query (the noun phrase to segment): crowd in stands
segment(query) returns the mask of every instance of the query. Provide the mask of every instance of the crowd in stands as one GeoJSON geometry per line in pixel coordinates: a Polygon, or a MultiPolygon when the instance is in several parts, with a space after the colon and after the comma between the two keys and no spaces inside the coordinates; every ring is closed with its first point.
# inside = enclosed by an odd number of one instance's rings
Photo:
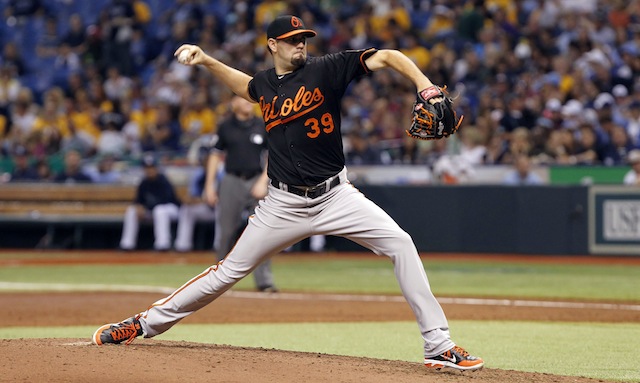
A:
{"type": "MultiPolygon", "coordinates": [[[[462,128],[451,140],[419,141],[406,137],[416,92],[410,82],[391,71],[379,71],[353,84],[344,98],[342,124],[347,164],[415,164],[437,168],[441,159],[469,164],[512,164],[517,156],[526,155],[535,164],[586,165],[627,165],[629,151],[640,147],[640,0],[320,0],[316,1],[234,0],[1,0],[2,10],[0,72],[0,132],[2,156],[20,161],[25,155],[37,169],[29,177],[44,177],[47,157],[73,151],[83,160],[106,158],[105,162],[140,158],[144,152],[155,152],[162,158],[180,160],[200,136],[214,133],[219,122],[228,116],[229,92],[203,69],[179,65],[172,54],[182,43],[195,43],[220,60],[251,74],[272,65],[266,46],[265,26],[278,14],[299,14],[308,26],[320,33],[308,42],[311,56],[369,47],[399,49],[409,56],[437,84],[446,86],[464,120],[462,128]]],[[[64,179],[63,175],[49,175],[47,179],[64,179]]]]}

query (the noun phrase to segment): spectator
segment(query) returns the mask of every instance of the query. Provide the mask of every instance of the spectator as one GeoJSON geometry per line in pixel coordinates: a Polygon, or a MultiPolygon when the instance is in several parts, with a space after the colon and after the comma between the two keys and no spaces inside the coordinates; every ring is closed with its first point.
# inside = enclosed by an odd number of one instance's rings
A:
{"type": "Polygon", "coordinates": [[[183,107],[180,116],[180,123],[182,131],[181,136],[181,143],[182,147],[189,147],[199,136],[207,134],[207,135],[215,133],[216,127],[216,117],[215,112],[208,104],[207,93],[202,90],[196,93],[191,100],[191,102],[183,107]]]}
{"type": "Polygon", "coordinates": [[[638,149],[630,151],[627,161],[631,168],[625,175],[623,179],[623,184],[630,186],[640,186],[640,150],[638,149]]]}
{"type": "MultiPolygon", "coordinates": [[[[133,81],[136,73],[146,94],[136,97],[131,108],[134,115],[142,103],[164,101],[181,109],[175,111],[184,130],[183,116],[191,111],[186,100],[205,89],[209,106],[224,105],[224,96],[216,80],[185,66],[176,65],[170,56],[155,61],[163,48],[170,53],[182,40],[199,41],[205,49],[249,72],[254,72],[265,65],[265,34],[252,37],[250,32],[288,9],[299,11],[308,24],[327,30],[325,44],[314,45],[317,55],[336,48],[395,47],[403,50],[426,70],[435,83],[449,86],[452,95],[460,94],[457,104],[465,116],[464,126],[479,126],[495,151],[509,143],[510,136],[500,133],[524,126],[531,131],[535,146],[531,154],[538,155],[549,141],[559,141],[554,130],[572,130],[577,143],[560,162],[570,164],[582,137],[578,128],[583,123],[591,124],[597,136],[597,146],[607,145],[615,133],[611,126],[624,126],[633,147],[638,147],[640,126],[631,114],[640,109],[636,103],[640,69],[640,32],[636,27],[638,15],[636,6],[615,2],[469,0],[454,2],[414,2],[412,10],[398,0],[378,2],[353,0],[334,5],[329,11],[336,17],[325,17],[328,11],[306,3],[276,1],[205,4],[194,0],[173,0],[160,17],[154,19],[142,0],[95,0],[97,6],[104,6],[101,15],[71,14],[65,26],[67,14],[41,0],[6,0],[1,65],[11,67],[13,77],[23,87],[30,87],[38,104],[52,83],[62,85],[65,75],[53,70],[32,72],[39,66],[53,65],[55,53],[69,49],[82,55],[81,75],[64,84],[69,99],[79,89],[86,88],[100,113],[113,111],[116,104],[105,95],[101,74],[113,65],[133,81]],[[575,12],[575,6],[590,7],[597,3],[597,12],[575,12]],[[429,38],[432,34],[448,36],[446,40],[429,38]],[[161,77],[151,82],[155,72],[161,77]]],[[[358,124],[364,125],[371,141],[397,148],[401,132],[406,126],[406,107],[396,108],[398,90],[406,86],[402,78],[376,72],[351,88],[343,101],[343,138],[348,148],[352,128],[358,124]],[[381,115],[396,116],[404,116],[390,126],[381,115]]],[[[14,119],[21,101],[14,99],[5,102],[4,150],[9,151],[16,145],[38,142],[33,155],[52,154],[59,150],[61,139],[50,130],[33,130],[29,118],[40,105],[33,102],[24,118],[14,119]]],[[[109,86],[108,97],[121,99],[123,88],[109,86]]],[[[192,142],[192,137],[183,130],[185,144],[192,142]]],[[[64,120],[64,110],[58,110],[60,121],[64,120]]],[[[156,150],[152,140],[146,148],[156,150]]],[[[394,152],[393,159],[383,163],[398,162],[394,152]]],[[[74,132],[71,126],[63,137],[74,132]]],[[[76,132],[84,125],[75,123],[76,132]]],[[[605,158],[599,147],[600,161],[605,158]]]]}
{"type": "Polygon", "coordinates": [[[125,154],[134,157],[138,157],[142,151],[140,143],[141,125],[144,125],[141,121],[143,114],[138,111],[133,110],[133,105],[132,100],[127,98],[120,105],[120,111],[124,118],[124,124],[121,129],[121,132],[125,139],[125,144],[122,150],[125,154]]]}
{"type": "Polygon", "coordinates": [[[418,36],[410,32],[404,39],[403,49],[402,47],[401,51],[408,57],[423,71],[427,71],[430,59],[430,54],[428,49],[423,46],[419,40],[418,36]]]}
{"type": "Polygon", "coordinates": [[[129,77],[122,75],[117,66],[112,66],[107,69],[107,77],[104,82],[103,87],[106,97],[113,102],[119,102],[130,94],[134,85],[133,81],[129,77]]]}
{"type": "Polygon", "coordinates": [[[54,73],[51,77],[52,84],[57,86],[66,87],[69,85],[69,77],[81,71],[81,62],[79,56],[70,48],[68,44],[63,42],[57,48],[56,56],[53,59],[53,71],[54,73]]]}
{"type": "Polygon", "coordinates": [[[626,124],[625,128],[632,144],[637,147],[640,147],[640,100],[633,100],[629,105],[626,117],[626,124]]]}
{"type": "Polygon", "coordinates": [[[66,44],[72,52],[76,54],[80,58],[82,58],[87,48],[86,39],[87,41],[87,35],[84,23],[80,14],[74,13],[69,18],[69,28],[65,35],[62,38],[62,43],[66,44]]]}
{"type": "Polygon", "coordinates": [[[103,155],[98,161],[95,167],[88,170],[88,173],[94,183],[101,184],[111,184],[118,183],[121,177],[121,173],[113,167],[115,163],[113,156],[109,155],[103,155]]]}
{"type": "Polygon", "coordinates": [[[70,150],[65,153],[64,160],[64,170],[56,175],[53,180],[57,183],[91,183],[92,181],[91,177],[82,170],[81,165],[82,158],[79,152],[75,150],[70,150]]]}
{"type": "Polygon", "coordinates": [[[153,45],[151,45],[149,39],[145,38],[144,31],[140,28],[134,28],[130,46],[130,52],[133,68],[133,72],[136,74],[144,72],[152,56],[153,49],[153,45]]]}
{"type": "Polygon", "coordinates": [[[474,1],[467,1],[468,5],[464,7],[460,15],[457,19],[455,27],[459,38],[465,41],[476,42],[480,31],[483,27],[485,22],[484,17],[484,11],[482,8],[484,4],[484,1],[472,0],[474,1]]]}
{"type": "Polygon", "coordinates": [[[381,152],[370,145],[369,134],[365,131],[355,130],[348,135],[349,140],[347,150],[345,155],[347,165],[375,165],[381,163],[381,152]]]}
{"type": "Polygon", "coordinates": [[[476,127],[472,126],[468,126],[460,132],[461,139],[460,158],[472,165],[479,165],[483,163],[487,155],[487,148],[485,144],[486,139],[481,131],[476,127]]]}
{"type": "Polygon", "coordinates": [[[543,181],[539,175],[532,171],[531,166],[531,161],[529,157],[525,155],[518,155],[515,159],[512,170],[505,174],[503,180],[503,184],[515,186],[520,185],[539,185],[543,184],[543,181]]]}
{"type": "Polygon", "coordinates": [[[76,150],[81,156],[83,158],[89,157],[95,154],[96,148],[96,140],[91,134],[70,122],[68,125],[68,133],[62,137],[61,145],[60,147],[62,151],[76,150]]]}
{"type": "Polygon", "coordinates": [[[180,150],[181,146],[180,142],[181,130],[178,120],[175,116],[174,107],[167,103],[163,102],[156,106],[155,121],[146,125],[141,138],[141,143],[143,151],[176,151],[180,150]]]}
{"type": "Polygon", "coordinates": [[[41,0],[9,0],[6,8],[5,9],[5,17],[9,18],[14,17],[12,18],[22,19],[34,16],[34,15],[41,14],[45,12],[45,8],[43,5],[41,0]]]}
{"type": "Polygon", "coordinates": [[[425,34],[429,41],[433,42],[445,39],[453,35],[455,28],[455,12],[445,5],[441,4],[438,4],[433,7],[433,13],[429,20],[425,33],[425,34]]]}
{"type": "Polygon", "coordinates": [[[53,176],[51,168],[47,160],[41,159],[36,162],[36,169],[38,177],[38,182],[49,182],[53,181],[53,176]]]}
{"type": "Polygon", "coordinates": [[[18,76],[22,76],[27,73],[28,69],[20,52],[19,48],[15,42],[11,41],[5,43],[0,60],[0,64],[4,67],[9,67],[13,68],[13,72],[18,76]]]}
{"type": "Polygon", "coordinates": [[[176,0],[175,5],[168,10],[168,15],[165,16],[169,18],[170,25],[174,25],[180,23],[184,23],[188,30],[194,33],[202,28],[203,16],[204,13],[198,1],[188,0],[176,0]]]}
{"type": "Polygon", "coordinates": [[[593,165],[598,163],[598,146],[597,137],[592,127],[588,124],[584,124],[579,128],[578,135],[579,133],[579,138],[576,144],[576,148],[574,154],[576,164],[581,165],[593,165]]]}
{"type": "Polygon", "coordinates": [[[14,145],[25,145],[29,136],[32,134],[37,118],[39,106],[33,101],[33,94],[30,89],[23,87],[19,91],[15,102],[10,105],[8,115],[11,122],[7,138],[8,142],[14,145]]]}
{"type": "Polygon", "coordinates": [[[13,67],[5,64],[0,69],[0,114],[6,114],[11,104],[16,101],[21,88],[20,80],[15,75],[13,67]]]}
{"type": "Polygon", "coordinates": [[[34,182],[38,180],[38,174],[36,169],[30,162],[29,154],[24,146],[20,146],[15,149],[13,158],[14,162],[14,168],[11,174],[10,182],[34,182]]]}
{"type": "Polygon", "coordinates": [[[176,194],[174,187],[164,174],[159,171],[157,162],[152,154],[148,154],[143,157],[144,176],[137,188],[135,199],[125,212],[120,248],[126,251],[130,251],[136,248],[139,229],[139,220],[144,219],[153,219],[154,249],[158,251],[169,251],[171,244],[171,222],[177,219],[178,215],[180,202],[176,194]]]}
{"type": "Polygon", "coordinates": [[[88,140],[93,143],[97,142],[101,136],[101,132],[97,124],[96,118],[99,118],[99,110],[96,109],[89,98],[85,89],[80,89],[75,92],[73,97],[68,102],[69,106],[66,112],[68,116],[69,124],[76,132],[76,134],[86,135],[88,140]]]}
{"type": "Polygon", "coordinates": [[[113,0],[104,9],[106,16],[103,33],[105,34],[104,39],[104,63],[106,67],[117,67],[120,73],[126,76],[132,75],[133,65],[130,46],[133,33],[133,29],[137,22],[134,7],[131,0],[113,0]]]}
{"type": "Polygon", "coordinates": [[[209,150],[207,147],[201,147],[199,151],[199,156],[198,161],[200,166],[191,176],[188,188],[188,194],[185,200],[180,207],[179,214],[176,238],[174,248],[180,252],[187,252],[193,250],[194,229],[197,222],[205,220],[212,222],[211,228],[213,229],[213,221],[215,221],[215,209],[207,204],[203,199],[204,188],[206,177],[206,168],[208,160],[209,150]]]}
{"type": "Polygon", "coordinates": [[[62,139],[70,135],[68,118],[60,109],[54,92],[50,92],[45,95],[44,105],[34,123],[32,136],[37,141],[38,149],[38,154],[50,155],[56,153],[61,149],[62,139]]]}
{"type": "Polygon", "coordinates": [[[53,58],[57,54],[60,43],[60,38],[58,34],[58,23],[55,16],[50,15],[45,18],[44,30],[39,36],[36,47],[36,53],[39,58],[44,59],[53,58]]]}
{"type": "Polygon", "coordinates": [[[610,135],[611,141],[604,148],[601,158],[602,163],[608,166],[617,165],[621,165],[625,163],[630,152],[630,151],[634,149],[625,130],[622,126],[615,125],[611,127],[610,135]]]}
{"type": "Polygon", "coordinates": [[[123,115],[115,111],[113,112],[104,113],[100,116],[99,120],[102,130],[97,143],[97,153],[101,155],[113,156],[117,158],[122,158],[125,156],[127,147],[127,138],[122,131],[125,121],[123,115]]]}
{"type": "MultiPolygon", "coordinates": [[[[513,164],[516,157],[523,154],[528,156],[531,155],[532,147],[531,132],[526,128],[522,127],[518,127],[513,130],[509,136],[507,151],[501,155],[500,159],[502,164],[513,164]]],[[[548,154],[554,158],[555,158],[555,152],[548,154]]],[[[561,140],[559,136],[557,140],[561,140]]],[[[553,135],[556,132],[552,132],[553,135]]]]}

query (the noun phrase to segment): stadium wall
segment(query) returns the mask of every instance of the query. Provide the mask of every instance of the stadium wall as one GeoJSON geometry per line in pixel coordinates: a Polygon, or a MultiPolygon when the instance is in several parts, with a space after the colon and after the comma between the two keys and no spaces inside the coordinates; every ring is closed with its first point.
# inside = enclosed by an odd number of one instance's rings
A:
{"type": "MultiPolygon", "coordinates": [[[[387,211],[413,238],[419,250],[429,252],[507,253],[540,254],[585,254],[589,253],[588,228],[588,186],[545,186],[511,187],[488,185],[451,186],[447,185],[416,186],[408,185],[358,185],[359,190],[387,211]]],[[[93,220],[54,221],[40,218],[24,222],[0,221],[0,248],[26,248],[41,247],[60,248],[115,249],[118,245],[122,224],[121,218],[102,222],[93,220]]],[[[211,223],[199,223],[194,244],[200,249],[210,249],[214,230],[211,223]]],[[[345,240],[331,237],[327,242],[327,249],[341,251],[360,250],[359,246],[345,240]]],[[[153,233],[149,222],[141,228],[139,246],[143,249],[151,249],[153,233]]]]}

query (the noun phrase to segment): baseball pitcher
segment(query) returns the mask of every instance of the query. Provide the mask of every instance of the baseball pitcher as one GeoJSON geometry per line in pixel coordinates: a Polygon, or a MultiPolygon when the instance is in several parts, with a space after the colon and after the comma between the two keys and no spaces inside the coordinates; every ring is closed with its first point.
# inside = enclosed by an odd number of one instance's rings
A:
{"type": "Polygon", "coordinates": [[[306,28],[300,18],[288,15],[276,18],[267,28],[268,48],[273,58],[274,68],[259,72],[252,77],[204,53],[197,45],[182,45],[174,54],[184,65],[201,65],[239,96],[259,104],[267,133],[269,190],[267,196],[261,200],[242,235],[224,260],[196,276],[167,297],[156,302],[148,309],[122,322],[101,326],[92,337],[95,344],[130,342],[138,336],[153,337],[168,330],[183,318],[212,302],[255,268],[259,263],[298,241],[315,234],[342,236],[391,259],[403,295],[413,311],[424,343],[425,365],[436,369],[477,370],[484,366],[483,360],[470,354],[451,340],[447,320],[441,307],[433,295],[422,263],[411,237],[383,210],[367,198],[348,182],[343,151],[340,115],[341,99],[350,82],[373,71],[389,68],[400,73],[415,84],[417,91],[416,102],[413,109],[414,121],[407,133],[420,139],[440,139],[454,133],[462,120],[455,115],[452,101],[442,89],[432,83],[413,62],[399,51],[370,49],[346,51],[319,57],[307,57],[307,39],[316,36],[316,32],[306,28]]]}

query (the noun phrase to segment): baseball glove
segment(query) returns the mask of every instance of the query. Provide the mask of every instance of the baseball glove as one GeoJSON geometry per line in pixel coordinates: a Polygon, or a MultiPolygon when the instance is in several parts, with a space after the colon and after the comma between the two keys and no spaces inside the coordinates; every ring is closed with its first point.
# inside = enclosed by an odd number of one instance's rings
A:
{"type": "Polygon", "coordinates": [[[417,99],[413,106],[413,116],[411,128],[405,132],[411,137],[426,140],[435,140],[447,137],[455,133],[458,129],[463,119],[463,116],[457,117],[453,104],[453,100],[446,94],[446,89],[434,85],[417,93],[417,99]],[[430,102],[433,98],[443,98],[440,101],[430,102]]]}

